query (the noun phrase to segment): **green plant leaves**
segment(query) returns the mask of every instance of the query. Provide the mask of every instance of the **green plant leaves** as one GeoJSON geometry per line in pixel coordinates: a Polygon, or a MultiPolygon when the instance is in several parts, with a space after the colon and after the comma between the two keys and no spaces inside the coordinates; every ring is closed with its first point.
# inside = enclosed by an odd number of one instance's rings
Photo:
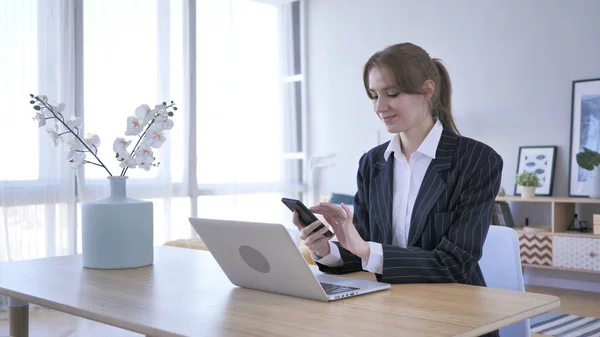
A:
{"type": "Polygon", "coordinates": [[[528,186],[541,187],[541,184],[539,178],[536,173],[532,172],[525,172],[521,174],[519,174],[516,178],[516,184],[522,186],[528,186]]]}
{"type": "Polygon", "coordinates": [[[576,157],[577,162],[580,167],[590,171],[594,169],[594,167],[600,165],[600,153],[597,152],[584,147],[584,151],[577,154],[576,157]]]}

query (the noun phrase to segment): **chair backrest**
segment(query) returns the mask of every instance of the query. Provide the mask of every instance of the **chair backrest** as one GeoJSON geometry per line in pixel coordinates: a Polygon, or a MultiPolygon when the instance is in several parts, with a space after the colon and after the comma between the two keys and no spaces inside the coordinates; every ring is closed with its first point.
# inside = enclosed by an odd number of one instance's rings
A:
{"type": "MultiPolygon", "coordinates": [[[[519,240],[518,234],[512,228],[501,226],[491,225],[483,248],[483,253],[481,258],[479,264],[488,287],[493,288],[499,288],[517,291],[525,291],[520,255],[519,240]]],[[[530,336],[530,319],[515,323],[500,330],[500,337],[510,336],[513,337],[530,336]]]]}

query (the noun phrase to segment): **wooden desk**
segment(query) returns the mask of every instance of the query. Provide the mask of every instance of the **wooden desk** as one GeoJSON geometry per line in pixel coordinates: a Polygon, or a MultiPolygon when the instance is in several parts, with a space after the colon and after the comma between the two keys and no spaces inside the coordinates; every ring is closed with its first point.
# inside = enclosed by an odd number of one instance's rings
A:
{"type": "MultiPolygon", "coordinates": [[[[208,252],[174,247],[155,247],[155,265],[150,267],[117,271],[90,270],[82,268],[81,256],[66,256],[0,264],[0,293],[25,301],[150,336],[227,336],[250,335],[310,336],[387,335],[430,336],[476,336],[559,307],[559,298],[547,295],[515,292],[456,284],[423,284],[395,285],[389,290],[327,303],[239,288],[231,284],[208,252]]],[[[27,322],[27,307],[13,312],[12,323],[27,322]]],[[[347,276],[373,278],[373,274],[358,273],[347,276]]]]}

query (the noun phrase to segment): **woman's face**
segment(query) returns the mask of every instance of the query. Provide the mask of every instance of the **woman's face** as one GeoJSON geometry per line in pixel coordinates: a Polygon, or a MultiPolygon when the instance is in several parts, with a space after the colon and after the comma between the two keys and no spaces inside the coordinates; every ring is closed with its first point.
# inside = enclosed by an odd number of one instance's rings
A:
{"type": "Polygon", "coordinates": [[[371,93],[374,110],[384,123],[389,133],[397,133],[404,132],[414,127],[425,123],[429,116],[428,109],[428,103],[425,97],[419,94],[410,94],[402,93],[396,85],[385,69],[381,69],[373,66],[369,72],[369,92],[371,93]]]}

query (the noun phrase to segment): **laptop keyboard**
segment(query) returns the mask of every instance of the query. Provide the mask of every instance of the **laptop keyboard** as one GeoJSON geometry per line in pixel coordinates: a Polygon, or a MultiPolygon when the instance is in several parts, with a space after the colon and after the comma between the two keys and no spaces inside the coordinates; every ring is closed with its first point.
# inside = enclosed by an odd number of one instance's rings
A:
{"type": "Polygon", "coordinates": [[[348,291],[360,289],[355,287],[350,287],[332,284],[328,283],[320,282],[320,283],[326,294],[331,295],[340,293],[348,291]]]}

